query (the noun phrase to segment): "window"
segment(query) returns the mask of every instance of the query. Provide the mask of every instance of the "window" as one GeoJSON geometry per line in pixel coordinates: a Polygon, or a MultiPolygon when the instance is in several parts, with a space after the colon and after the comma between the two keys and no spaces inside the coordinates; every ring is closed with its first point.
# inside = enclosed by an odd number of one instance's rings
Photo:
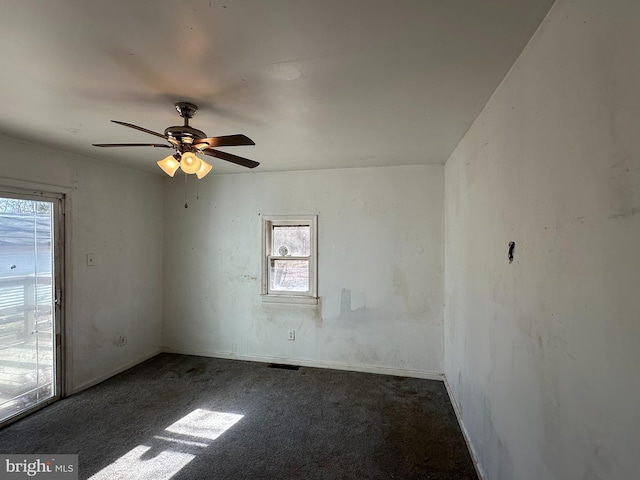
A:
{"type": "Polygon", "coordinates": [[[263,301],[317,304],[317,215],[304,215],[302,216],[262,216],[263,239],[262,244],[263,252],[262,287],[263,301]]]}

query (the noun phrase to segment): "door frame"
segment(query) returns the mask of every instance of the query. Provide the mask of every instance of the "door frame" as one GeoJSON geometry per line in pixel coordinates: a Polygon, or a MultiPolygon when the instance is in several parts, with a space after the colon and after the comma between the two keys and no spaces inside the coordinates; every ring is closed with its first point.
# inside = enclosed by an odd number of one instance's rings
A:
{"type": "Polygon", "coordinates": [[[48,399],[42,401],[25,411],[10,417],[0,422],[0,429],[66,396],[66,334],[66,324],[65,320],[66,316],[65,302],[66,292],[65,286],[66,248],[67,244],[65,219],[66,215],[67,196],[65,193],[8,186],[0,183],[0,197],[20,199],[35,201],[47,201],[52,203],[53,207],[53,239],[54,251],[53,260],[54,276],[52,280],[54,284],[52,298],[54,310],[55,378],[55,394],[48,399]]]}

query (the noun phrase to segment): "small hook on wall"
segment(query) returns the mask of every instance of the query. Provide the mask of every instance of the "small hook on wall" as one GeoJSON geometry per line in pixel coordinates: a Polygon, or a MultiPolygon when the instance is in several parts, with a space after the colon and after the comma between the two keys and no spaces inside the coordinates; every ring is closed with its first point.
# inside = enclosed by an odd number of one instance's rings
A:
{"type": "Polygon", "coordinates": [[[509,246],[508,255],[509,263],[512,263],[514,259],[514,256],[515,242],[511,241],[510,243],[509,241],[509,246]]]}

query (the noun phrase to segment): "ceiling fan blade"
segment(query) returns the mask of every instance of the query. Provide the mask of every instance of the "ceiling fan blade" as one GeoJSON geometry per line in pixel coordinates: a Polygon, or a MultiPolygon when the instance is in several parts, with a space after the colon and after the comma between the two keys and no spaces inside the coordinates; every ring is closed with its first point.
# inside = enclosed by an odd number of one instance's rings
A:
{"type": "Polygon", "coordinates": [[[93,146],[100,147],[147,147],[168,148],[174,148],[170,145],[162,144],[153,144],[131,143],[124,143],[122,144],[92,144],[93,146]]]}
{"type": "Polygon", "coordinates": [[[216,157],[248,168],[254,168],[258,166],[259,162],[248,159],[224,152],[208,148],[201,151],[210,156],[216,157]]]}
{"type": "Polygon", "coordinates": [[[164,135],[135,125],[119,121],[114,120],[110,120],[114,123],[115,123],[131,128],[150,134],[167,140],[167,136],[164,135]]]}
{"type": "Polygon", "coordinates": [[[234,135],[220,136],[215,137],[201,138],[195,140],[193,145],[197,148],[204,148],[203,145],[207,145],[207,148],[212,147],[234,146],[251,145],[255,145],[255,142],[248,137],[242,134],[238,134],[234,135]]]}

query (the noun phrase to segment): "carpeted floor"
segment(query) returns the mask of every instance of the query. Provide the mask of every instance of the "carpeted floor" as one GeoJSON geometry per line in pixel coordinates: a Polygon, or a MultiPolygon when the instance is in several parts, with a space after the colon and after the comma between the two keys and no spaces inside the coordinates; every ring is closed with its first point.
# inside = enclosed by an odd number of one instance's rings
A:
{"type": "Polygon", "coordinates": [[[297,370],[271,368],[268,364],[179,355],[162,354],[84,392],[56,403],[0,431],[0,453],[79,454],[80,479],[108,480],[125,479],[175,480],[296,479],[408,479],[459,480],[478,479],[442,382],[400,377],[301,367],[297,370]]]}

